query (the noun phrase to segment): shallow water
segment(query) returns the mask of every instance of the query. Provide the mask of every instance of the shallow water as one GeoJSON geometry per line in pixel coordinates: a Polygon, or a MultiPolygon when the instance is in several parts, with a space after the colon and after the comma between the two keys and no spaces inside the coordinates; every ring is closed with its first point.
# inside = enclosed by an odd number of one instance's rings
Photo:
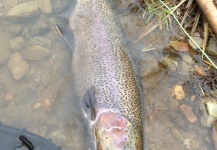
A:
{"type": "MultiPolygon", "coordinates": [[[[35,17],[28,17],[21,20],[12,19],[4,16],[8,11],[15,6],[30,1],[8,0],[6,1],[0,1],[0,12],[2,15],[0,25],[0,43],[1,47],[0,68],[0,121],[4,124],[20,128],[24,128],[43,137],[52,139],[55,144],[62,146],[63,150],[82,149],[84,145],[85,127],[78,104],[74,95],[72,86],[73,80],[71,73],[71,53],[70,49],[56,30],[56,24],[64,24],[68,21],[59,17],[59,9],[68,10],[60,7],[48,15],[39,12],[35,17]],[[17,80],[13,77],[9,66],[13,69],[22,64],[20,61],[15,61],[14,53],[20,54],[29,66],[21,78],[17,80]],[[37,57],[37,52],[33,54],[29,54],[26,50],[33,46],[41,46],[47,49],[42,54],[37,57]],[[16,44],[13,39],[20,36],[24,42],[16,44]],[[9,60],[13,62],[9,65],[9,60]]],[[[172,90],[175,85],[182,85],[191,79],[189,69],[187,72],[183,61],[183,57],[188,57],[189,53],[182,53],[171,57],[166,51],[166,47],[174,35],[178,35],[179,31],[175,25],[167,29],[162,30],[158,28],[143,38],[138,40],[139,36],[150,28],[151,20],[142,17],[142,13],[138,12],[131,12],[127,6],[118,1],[115,1],[114,10],[117,14],[122,24],[123,29],[127,37],[132,48],[130,52],[135,68],[138,79],[144,90],[145,114],[145,125],[144,129],[145,135],[145,145],[147,149],[152,150],[159,149],[163,150],[204,149],[214,149],[211,137],[211,130],[202,126],[200,123],[201,112],[195,113],[196,108],[191,102],[192,92],[187,84],[184,89],[186,93],[184,100],[178,102],[172,95],[172,90]],[[180,108],[182,104],[189,105],[197,116],[197,121],[190,123],[180,108]],[[173,58],[177,63],[177,67],[166,67],[159,62],[166,58],[173,58]]],[[[191,67],[194,62],[192,60],[192,64],[188,64],[187,68],[191,67]]]]}

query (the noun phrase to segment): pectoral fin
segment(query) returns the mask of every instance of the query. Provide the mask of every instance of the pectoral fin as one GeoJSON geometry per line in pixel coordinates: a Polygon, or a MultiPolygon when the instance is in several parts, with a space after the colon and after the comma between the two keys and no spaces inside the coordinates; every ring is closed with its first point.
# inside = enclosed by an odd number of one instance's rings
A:
{"type": "Polygon", "coordinates": [[[89,118],[93,121],[96,117],[95,104],[95,90],[94,86],[91,86],[90,89],[87,90],[83,97],[83,107],[86,113],[88,118],[89,118]]]}

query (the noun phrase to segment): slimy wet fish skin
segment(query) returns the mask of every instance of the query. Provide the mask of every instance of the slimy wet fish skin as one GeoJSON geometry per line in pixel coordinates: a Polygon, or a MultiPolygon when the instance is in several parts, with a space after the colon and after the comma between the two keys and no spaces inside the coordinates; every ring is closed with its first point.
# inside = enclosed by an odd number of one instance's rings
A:
{"type": "Polygon", "coordinates": [[[83,112],[90,127],[91,131],[91,136],[94,142],[91,149],[104,150],[143,150],[142,121],[141,100],[131,61],[127,54],[128,47],[119,23],[111,7],[113,3],[109,0],[79,0],[69,20],[74,36],[74,50],[72,58],[72,71],[74,79],[74,84],[77,90],[78,97],[83,97],[82,101],[83,105],[83,112]]]}

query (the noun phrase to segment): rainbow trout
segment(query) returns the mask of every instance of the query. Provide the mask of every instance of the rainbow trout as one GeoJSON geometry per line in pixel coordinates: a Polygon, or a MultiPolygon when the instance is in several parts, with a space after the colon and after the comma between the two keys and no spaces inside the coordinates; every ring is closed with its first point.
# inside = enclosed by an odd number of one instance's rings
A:
{"type": "Polygon", "coordinates": [[[94,145],[91,149],[104,150],[142,150],[143,148],[141,99],[131,62],[126,52],[127,47],[120,25],[111,8],[111,4],[110,0],[79,0],[74,10],[69,19],[70,27],[73,31],[75,39],[74,44],[74,51],[72,61],[72,71],[74,75],[74,81],[77,91],[76,91],[83,99],[83,111],[89,124],[94,145]]]}

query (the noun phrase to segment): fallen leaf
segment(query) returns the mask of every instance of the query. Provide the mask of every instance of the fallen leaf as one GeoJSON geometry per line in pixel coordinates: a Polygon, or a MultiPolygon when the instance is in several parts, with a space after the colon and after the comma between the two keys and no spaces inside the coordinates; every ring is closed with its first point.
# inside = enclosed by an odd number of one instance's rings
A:
{"type": "Polygon", "coordinates": [[[171,46],[176,50],[180,52],[186,52],[190,50],[188,44],[188,43],[177,41],[172,41],[170,42],[170,46],[171,46]]]}

